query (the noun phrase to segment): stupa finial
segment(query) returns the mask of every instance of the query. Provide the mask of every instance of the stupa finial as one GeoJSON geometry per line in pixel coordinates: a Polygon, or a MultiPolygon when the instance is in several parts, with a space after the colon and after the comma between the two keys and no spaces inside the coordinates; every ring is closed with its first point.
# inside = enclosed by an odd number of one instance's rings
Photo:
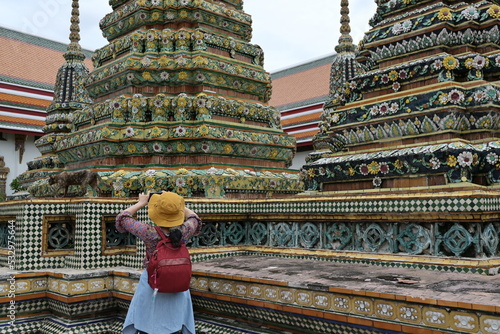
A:
{"type": "Polygon", "coordinates": [[[356,47],[353,43],[353,39],[350,35],[351,30],[350,26],[349,9],[349,4],[348,0],[341,0],[341,18],[340,22],[341,24],[340,31],[341,35],[339,39],[339,44],[335,48],[336,53],[355,52],[356,47]]]}
{"type": "Polygon", "coordinates": [[[79,17],[79,0],[73,0],[72,5],[70,33],[70,42],[64,55],[66,61],[58,71],[54,92],[54,96],[53,103],[48,107],[48,112],[58,112],[63,109],[67,111],[66,109],[77,110],[92,102],[84,85],[84,80],[88,75],[89,72],[84,62],[86,58],[79,43],[80,38],[79,17]]]}
{"type": "Polygon", "coordinates": [[[79,15],[79,0],[73,0],[72,3],[71,22],[69,40],[70,38],[70,43],[68,47],[67,51],[64,56],[67,61],[75,59],[83,61],[86,58],[82,52],[81,47],[79,43],[80,39],[80,31],[79,22],[80,24],[79,15]]]}

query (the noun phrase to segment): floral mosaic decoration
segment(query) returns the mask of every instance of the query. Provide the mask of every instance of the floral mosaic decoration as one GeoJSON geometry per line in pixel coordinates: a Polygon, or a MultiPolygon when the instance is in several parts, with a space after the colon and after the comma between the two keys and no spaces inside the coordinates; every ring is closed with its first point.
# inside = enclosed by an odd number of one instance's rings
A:
{"type": "MultiPolygon", "coordinates": [[[[141,192],[154,191],[152,192],[169,191],[175,192],[182,196],[189,197],[197,196],[213,198],[224,198],[227,192],[237,191],[235,192],[263,193],[269,196],[276,194],[293,194],[303,191],[303,183],[297,178],[296,174],[280,172],[259,172],[251,170],[220,169],[212,168],[205,170],[190,170],[182,168],[176,170],[161,170],[151,169],[143,171],[130,171],[120,170],[116,171],[100,172],[102,180],[100,187],[103,193],[97,194],[89,187],[87,196],[107,195],[118,198],[126,198],[135,196],[141,192]]],[[[43,197],[53,195],[53,187],[47,183],[47,179],[42,179],[34,183],[29,190],[35,197],[43,197]]],[[[79,187],[70,187],[70,195],[81,195],[79,187]]]]}
{"type": "Polygon", "coordinates": [[[199,0],[184,0],[174,1],[170,0],[160,1],[144,1],[140,0],[131,2],[109,14],[101,20],[100,25],[106,38],[110,40],[136,28],[141,27],[145,23],[149,25],[162,24],[165,22],[174,22],[187,19],[217,28],[227,30],[248,42],[251,36],[251,17],[240,10],[232,10],[225,6],[217,4],[212,2],[199,0]]]}
{"type": "Polygon", "coordinates": [[[403,177],[413,175],[426,174],[446,175],[449,182],[453,183],[462,182],[471,182],[474,175],[479,174],[487,174],[490,182],[495,183],[500,183],[500,141],[479,145],[471,145],[458,142],[454,143],[403,149],[395,151],[385,151],[374,153],[361,154],[347,157],[323,158],[306,166],[302,173],[302,177],[306,185],[306,190],[318,190],[321,182],[326,182],[333,179],[338,180],[381,178],[374,180],[374,186],[379,186],[383,178],[394,177],[403,177]]]}

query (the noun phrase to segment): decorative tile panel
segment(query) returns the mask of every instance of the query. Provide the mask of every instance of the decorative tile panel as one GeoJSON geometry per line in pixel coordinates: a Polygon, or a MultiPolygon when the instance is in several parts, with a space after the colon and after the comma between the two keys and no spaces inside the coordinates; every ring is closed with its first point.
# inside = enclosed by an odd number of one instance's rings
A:
{"type": "Polygon", "coordinates": [[[461,331],[469,333],[478,333],[480,326],[479,322],[479,318],[475,315],[471,313],[452,311],[450,314],[450,327],[458,331],[461,331]]]}
{"type": "Polygon", "coordinates": [[[129,233],[121,233],[117,231],[115,226],[116,220],[116,215],[103,215],[102,218],[102,243],[103,247],[102,252],[104,255],[123,254],[125,253],[136,254],[136,237],[129,233]]]}
{"type": "Polygon", "coordinates": [[[398,318],[405,322],[411,323],[415,323],[416,324],[421,322],[422,318],[421,312],[421,308],[417,306],[403,303],[399,303],[397,306],[398,312],[398,318]]]}
{"type": "Polygon", "coordinates": [[[440,328],[445,328],[449,327],[449,314],[445,310],[431,307],[423,307],[422,312],[422,319],[425,324],[429,326],[440,328]]]}
{"type": "Polygon", "coordinates": [[[67,215],[44,215],[43,220],[43,239],[42,237],[43,246],[42,251],[45,256],[60,256],[71,255],[74,253],[75,241],[75,217],[67,215]]]}

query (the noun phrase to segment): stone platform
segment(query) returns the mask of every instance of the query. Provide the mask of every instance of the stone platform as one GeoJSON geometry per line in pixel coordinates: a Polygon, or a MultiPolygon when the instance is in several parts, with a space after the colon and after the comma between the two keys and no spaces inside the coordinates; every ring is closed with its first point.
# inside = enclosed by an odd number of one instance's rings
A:
{"type": "MultiPolygon", "coordinates": [[[[499,232],[499,189],[467,189],[453,185],[448,193],[427,189],[407,194],[374,190],[350,196],[336,195],[260,200],[235,200],[189,199],[188,205],[204,219],[203,232],[189,244],[195,271],[192,283],[192,294],[197,317],[197,333],[299,333],[304,334],[339,333],[461,333],[496,334],[500,328],[499,300],[481,300],[499,293],[487,289],[498,276],[500,265],[499,232]],[[457,282],[466,282],[468,294],[454,290],[465,285],[457,282]]],[[[47,334],[118,334],[140,275],[144,250],[142,242],[114,231],[114,220],[117,214],[133,203],[134,199],[86,198],[19,200],[0,204],[0,226],[6,241],[14,234],[14,241],[0,243],[0,319],[0,333],[47,334]],[[8,317],[12,311],[15,321],[8,317]],[[9,311],[13,301],[16,307],[9,311]]],[[[147,210],[140,210],[138,220],[147,221],[147,210]]]]}
{"type": "MultiPolygon", "coordinates": [[[[444,271],[446,258],[427,269],[397,265],[386,265],[369,260],[369,255],[359,253],[360,261],[330,257],[312,256],[298,249],[275,249],[274,253],[265,248],[258,249],[250,247],[246,249],[192,249],[193,271],[191,290],[195,311],[197,333],[226,334],[270,334],[283,333],[299,334],[443,333],[460,333],[497,334],[500,328],[500,289],[497,275],[469,271],[453,272],[450,266],[444,271]]],[[[0,272],[3,315],[9,312],[9,277],[15,277],[16,292],[15,303],[15,325],[10,325],[7,318],[2,319],[0,333],[83,333],[118,334],[142,270],[128,267],[115,267],[89,270],[61,268],[43,271],[10,272],[3,268],[0,272]]],[[[463,268],[470,263],[463,259],[463,268]]]]}
{"type": "Polygon", "coordinates": [[[367,264],[357,264],[285,257],[267,256],[260,253],[208,260],[195,263],[192,291],[196,311],[228,316],[244,321],[261,324],[280,329],[282,333],[373,333],[377,332],[396,333],[500,333],[500,288],[497,275],[484,275],[469,273],[445,272],[397,267],[384,267],[367,264]]]}

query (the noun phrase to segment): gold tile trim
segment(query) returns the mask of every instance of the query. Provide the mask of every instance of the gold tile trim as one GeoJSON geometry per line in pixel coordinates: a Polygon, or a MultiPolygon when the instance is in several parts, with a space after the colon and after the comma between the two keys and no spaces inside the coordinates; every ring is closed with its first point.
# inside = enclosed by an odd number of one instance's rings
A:
{"type": "Polygon", "coordinates": [[[449,314],[444,310],[436,308],[430,307],[423,307],[422,312],[422,319],[425,324],[432,327],[443,328],[449,328],[449,314]]]}
{"type": "Polygon", "coordinates": [[[396,304],[396,303],[383,300],[375,300],[374,305],[374,311],[376,316],[382,319],[394,320],[397,318],[398,312],[398,308],[396,304]]]}

